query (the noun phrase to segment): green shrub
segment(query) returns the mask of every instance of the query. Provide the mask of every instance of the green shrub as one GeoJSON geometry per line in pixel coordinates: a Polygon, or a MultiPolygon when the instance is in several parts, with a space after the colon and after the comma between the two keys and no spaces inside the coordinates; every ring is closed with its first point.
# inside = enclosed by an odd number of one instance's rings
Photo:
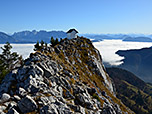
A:
{"type": "Polygon", "coordinates": [[[98,100],[100,103],[100,99],[98,95],[94,93],[93,96],[93,98],[98,100]]]}

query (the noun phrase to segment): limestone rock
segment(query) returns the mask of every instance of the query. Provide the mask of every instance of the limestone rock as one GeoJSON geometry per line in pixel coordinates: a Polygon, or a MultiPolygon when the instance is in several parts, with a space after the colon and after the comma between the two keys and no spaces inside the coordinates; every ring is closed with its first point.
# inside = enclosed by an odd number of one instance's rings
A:
{"type": "Polygon", "coordinates": [[[59,114],[57,111],[56,107],[53,105],[48,105],[50,106],[47,105],[43,107],[40,109],[40,114],[59,114]]]}
{"type": "Polygon", "coordinates": [[[27,96],[21,100],[18,104],[18,106],[22,113],[28,113],[36,110],[38,106],[37,105],[35,101],[29,96],[27,96]]]}
{"type": "Polygon", "coordinates": [[[0,99],[0,103],[3,103],[9,100],[10,99],[10,95],[6,93],[3,93],[1,98],[0,99]]]}
{"type": "Polygon", "coordinates": [[[9,114],[20,114],[13,108],[12,108],[6,113],[9,114]]]}
{"type": "Polygon", "coordinates": [[[117,104],[122,104],[118,99],[114,97],[113,88],[111,80],[106,72],[99,52],[95,49],[90,40],[82,37],[80,37],[69,40],[70,39],[64,39],[55,46],[54,47],[49,45],[42,47],[42,49],[31,54],[29,58],[25,60],[23,65],[18,68],[16,68],[7,75],[4,79],[0,85],[0,111],[2,114],[8,111],[8,114],[29,113],[52,114],[103,114],[119,114],[129,112],[133,113],[122,105],[117,104]],[[125,108],[125,111],[120,110],[125,108]]]}
{"type": "Polygon", "coordinates": [[[19,95],[23,97],[26,95],[27,95],[27,93],[25,89],[20,87],[18,91],[18,95],[19,95]]]}

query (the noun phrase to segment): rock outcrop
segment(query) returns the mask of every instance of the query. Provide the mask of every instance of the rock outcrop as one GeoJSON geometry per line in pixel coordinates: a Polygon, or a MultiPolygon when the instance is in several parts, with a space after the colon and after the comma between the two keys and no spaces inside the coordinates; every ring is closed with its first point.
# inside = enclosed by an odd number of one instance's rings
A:
{"type": "Polygon", "coordinates": [[[98,50],[94,48],[91,41],[85,38],[79,38],[70,40],[66,39],[60,41],[60,43],[53,47],[49,46],[44,46],[41,50],[37,50],[35,53],[31,53],[30,57],[24,61],[24,65],[19,68],[15,69],[8,74],[2,82],[0,86],[0,113],[2,114],[6,113],[11,114],[25,113],[34,114],[38,113],[43,114],[123,114],[123,113],[127,114],[134,113],[128,108],[122,104],[120,100],[116,98],[113,90],[113,86],[112,82],[110,78],[106,72],[104,67],[102,63],[102,59],[100,55],[98,50]]]}

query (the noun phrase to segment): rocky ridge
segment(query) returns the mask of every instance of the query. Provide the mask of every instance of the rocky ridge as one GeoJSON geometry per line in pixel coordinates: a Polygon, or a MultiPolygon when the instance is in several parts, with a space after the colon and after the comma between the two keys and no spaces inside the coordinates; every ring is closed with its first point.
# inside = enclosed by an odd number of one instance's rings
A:
{"type": "Polygon", "coordinates": [[[37,50],[35,53],[31,53],[30,57],[24,61],[24,65],[20,67],[15,69],[8,74],[2,82],[0,86],[0,113],[3,114],[5,113],[10,114],[17,114],[21,113],[34,114],[38,113],[43,114],[128,114],[133,113],[130,109],[123,105],[121,101],[115,97],[114,89],[112,82],[110,78],[106,72],[104,67],[102,63],[102,59],[97,49],[95,49],[90,40],[85,38],[80,38],[70,40],[66,39],[60,41],[60,43],[53,47],[49,46],[44,46],[41,50],[37,50]]]}

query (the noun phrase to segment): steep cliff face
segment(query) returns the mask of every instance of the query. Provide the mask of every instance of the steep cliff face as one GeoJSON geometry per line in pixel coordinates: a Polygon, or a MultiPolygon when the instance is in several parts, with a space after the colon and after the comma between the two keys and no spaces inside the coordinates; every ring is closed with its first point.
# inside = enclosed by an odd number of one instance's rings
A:
{"type": "Polygon", "coordinates": [[[94,47],[91,42],[91,41],[85,38],[78,38],[69,40],[67,39],[62,40],[60,43],[53,47],[49,46],[44,46],[41,50],[37,50],[36,52],[31,54],[22,67],[14,69],[11,73],[7,75],[0,86],[0,112],[9,114],[16,113],[16,114],[21,113],[36,114],[34,113],[49,114],[72,114],[70,113],[79,114],[110,114],[133,113],[132,111],[122,104],[120,100],[116,98],[113,89],[112,83],[110,78],[106,72],[104,66],[103,66],[101,57],[98,51],[94,47]]]}

